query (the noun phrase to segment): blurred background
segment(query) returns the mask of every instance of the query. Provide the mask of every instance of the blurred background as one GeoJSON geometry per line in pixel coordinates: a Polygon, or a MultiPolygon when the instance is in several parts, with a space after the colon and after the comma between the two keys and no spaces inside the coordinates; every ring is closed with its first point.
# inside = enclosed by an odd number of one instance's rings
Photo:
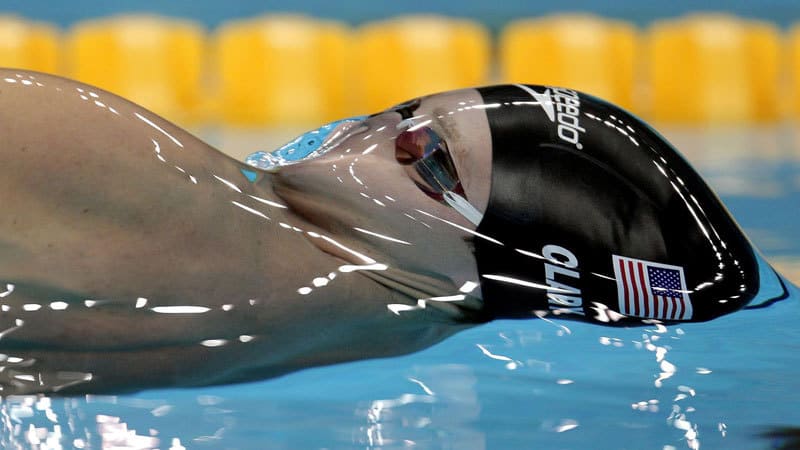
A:
{"type": "Polygon", "coordinates": [[[420,94],[498,82],[518,82],[565,85],[598,95],[656,122],[699,125],[722,123],[772,123],[800,115],[800,24],[800,2],[789,0],[750,2],[707,1],[699,12],[697,2],[597,2],[573,0],[553,2],[418,1],[384,2],[301,0],[289,1],[83,1],[5,0],[0,9],[0,65],[34,69],[68,76],[106,89],[133,100],[187,127],[215,124],[237,127],[309,126],[350,115],[376,111],[420,94]]]}
{"type": "Polygon", "coordinates": [[[49,0],[4,0],[0,7],[0,66],[25,68],[59,74],[104,88],[138,103],[188,129],[239,160],[253,151],[273,149],[301,132],[338,118],[379,111],[415,96],[457,88],[505,82],[563,85],[591,93],[631,110],[661,131],[698,167],[761,248],[789,277],[800,280],[800,240],[795,226],[800,222],[800,137],[794,124],[800,117],[800,2],[793,0],[729,1],[612,2],[507,0],[502,2],[426,0],[391,2],[296,0],[169,1],[139,0],[53,2],[49,0]]]}

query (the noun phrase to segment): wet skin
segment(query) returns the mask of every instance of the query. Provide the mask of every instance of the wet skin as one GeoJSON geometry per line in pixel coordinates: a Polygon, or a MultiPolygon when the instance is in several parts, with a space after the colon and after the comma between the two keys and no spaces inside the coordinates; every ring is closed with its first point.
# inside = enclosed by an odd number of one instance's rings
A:
{"type": "MultiPolygon", "coordinates": [[[[165,386],[193,386],[262,379],[313,366],[414,352],[474,324],[474,315],[481,307],[479,287],[459,302],[430,302],[430,306],[397,315],[388,305],[417,306],[419,299],[457,294],[464,283],[479,280],[468,238],[476,227],[449,206],[423,192],[396,158],[394,139],[403,128],[401,114],[389,110],[341,133],[334,147],[323,156],[267,173],[232,159],[156,115],[110,93],[66,79],[18,70],[0,70],[0,293],[10,286],[0,301],[1,360],[0,394],[46,392],[65,394],[126,391],[165,386]],[[256,174],[255,183],[248,180],[242,168],[256,174]]],[[[462,106],[482,102],[476,90],[465,90],[425,98],[414,114],[445,139],[469,201],[479,211],[486,210],[492,144],[484,111],[462,106]]]]}

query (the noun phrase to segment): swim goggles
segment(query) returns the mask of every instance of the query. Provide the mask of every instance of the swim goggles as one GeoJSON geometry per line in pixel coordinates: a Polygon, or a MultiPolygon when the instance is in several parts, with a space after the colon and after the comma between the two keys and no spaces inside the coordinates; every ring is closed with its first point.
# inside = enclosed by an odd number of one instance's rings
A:
{"type": "Polygon", "coordinates": [[[482,219],[482,213],[469,203],[465,193],[450,152],[444,139],[430,127],[424,126],[413,126],[400,133],[395,140],[395,155],[397,162],[404,166],[406,171],[417,186],[429,196],[452,207],[470,222],[477,226],[482,219]]]}

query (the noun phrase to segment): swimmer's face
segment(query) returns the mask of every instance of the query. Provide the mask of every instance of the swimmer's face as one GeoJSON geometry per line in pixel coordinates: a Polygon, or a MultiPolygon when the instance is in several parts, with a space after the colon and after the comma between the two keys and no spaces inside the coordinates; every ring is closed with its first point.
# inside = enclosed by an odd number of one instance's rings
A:
{"type": "Polygon", "coordinates": [[[368,254],[375,260],[391,259],[399,263],[426,266],[447,257],[447,264],[454,264],[453,258],[465,259],[463,270],[474,272],[469,240],[488,204],[491,172],[491,137],[482,99],[477,90],[462,90],[417,99],[354,123],[343,124],[326,144],[323,154],[280,168],[274,180],[275,192],[285,200],[299,217],[368,254]]]}

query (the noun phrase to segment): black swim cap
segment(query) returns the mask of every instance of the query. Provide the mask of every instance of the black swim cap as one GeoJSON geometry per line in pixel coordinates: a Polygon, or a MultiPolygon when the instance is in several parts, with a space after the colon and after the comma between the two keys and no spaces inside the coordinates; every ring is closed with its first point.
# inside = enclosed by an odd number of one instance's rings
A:
{"type": "Polygon", "coordinates": [[[742,308],[757,294],[759,285],[758,264],[752,247],[720,201],[700,177],[666,140],[634,116],[604,101],[567,89],[541,86],[509,85],[480,88],[492,135],[492,179],[490,200],[477,232],[495,240],[475,238],[475,249],[485,307],[490,318],[530,318],[535,311],[557,312],[580,319],[607,321],[610,309],[638,321],[647,318],[669,321],[704,321],[742,308]]]}

